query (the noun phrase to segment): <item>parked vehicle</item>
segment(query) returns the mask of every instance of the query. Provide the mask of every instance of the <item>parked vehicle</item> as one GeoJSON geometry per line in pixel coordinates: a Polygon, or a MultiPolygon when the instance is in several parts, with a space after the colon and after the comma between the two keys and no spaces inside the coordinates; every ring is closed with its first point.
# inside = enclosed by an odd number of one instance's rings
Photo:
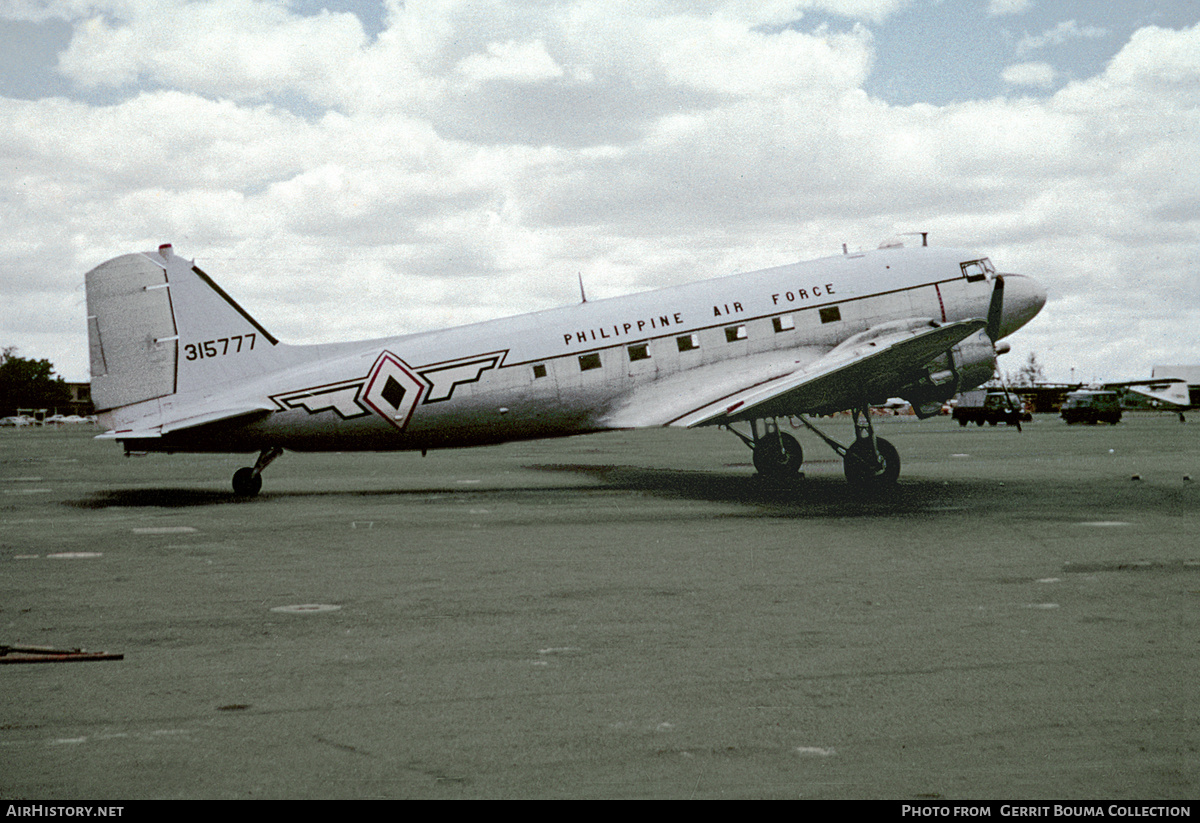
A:
{"type": "Polygon", "coordinates": [[[1069,424],[1081,423],[1094,424],[1102,422],[1116,424],[1121,420],[1122,414],[1120,399],[1115,391],[1079,391],[1068,394],[1060,412],[1061,418],[1069,424]]]}
{"type": "Polygon", "coordinates": [[[996,425],[1002,422],[1010,425],[1031,421],[1032,415],[1024,409],[1022,401],[1015,394],[1002,391],[976,390],[962,393],[951,415],[963,427],[973,422],[980,426],[985,424],[996,425]]]}
{"type": "Polygon", "coordinates": [[[56,414],[48,417],[44,420],[44,425],[72,425],[90,423],[89,419],[75,414],[67,415],[56,414]]]}

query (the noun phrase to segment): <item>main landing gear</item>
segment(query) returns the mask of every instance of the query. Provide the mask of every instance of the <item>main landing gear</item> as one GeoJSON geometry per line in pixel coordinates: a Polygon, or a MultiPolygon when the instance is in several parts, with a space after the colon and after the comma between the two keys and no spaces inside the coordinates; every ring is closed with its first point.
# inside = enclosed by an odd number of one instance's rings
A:
{"type": "Polygon", "coordinates": [[[235,472],[232,479],[233,492],[240,497],[252,497],[257,495],[261,489],[263,483],[261,473],[267,466],[283,453],[283,449],[278,447],[272,447],[263,450],[253,467],[244,467],[235,472]]]}
{"type": "Polygon", "coordinates": [[[840,447],[836,449],[843,457],[845,477],[852,485],[863,490],[876,491],[896,484],[900,470],[900,460],[897,450],[889,441],[875,436],[867,409],[854,411],[856,441],[843,451],[840,447]]]}
{"type": "MultiPolygon", "coordinates": [[[[868,408],[854,409],[855,441],[846,447],[823,433],[803,416],[798,418],[802,424],[823,440],[843,458],[844,473],[847,480],[856,490],[872,492],[887,489],[896,483],[900,470],[900,460],[897,450],[889,441],[875,436],[868,408]]],[[[754,465],[760,476],[771,482],[788,482],[804,477],[800,470],[803,459],[801,446],[793,436],[779,430],[778,421],[772,418],[761,421],[750,421],[752,437],[748,437],[729,426],[725,427],[752,449],[754,465]]]]}
{"type": "Polygon", "coordinates": [[[801,446],[794,436],[779,430],[777,420],[773,419],[762,420],[763,432],[759,431],[759,421],[750,421],[752,437],[747,437],[731,427],[725,427],[741,439],[752,451],[753,463],[758,473],[765,479],[772,482],[790,482],[803,476],[800,470],[803,460],[803,452],[801,446]]]}

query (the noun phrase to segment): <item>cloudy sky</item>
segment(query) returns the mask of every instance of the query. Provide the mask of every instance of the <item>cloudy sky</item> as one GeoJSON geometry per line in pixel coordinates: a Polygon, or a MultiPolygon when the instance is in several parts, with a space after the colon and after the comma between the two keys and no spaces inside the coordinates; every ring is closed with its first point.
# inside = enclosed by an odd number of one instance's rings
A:
{"type": "Polygon", "coordinates": [[[169,242],[204,269],[280,339],[297,343],[379,336],[468,322],[576,302],[580,272],[593,299],[877,245],[898,233],[929,231],[931,244],[979,249],[1003,270],[1035,275],[1050,291],[1047,309],[1016,336],[1001,368],[1014,372],[1033,351],[1051,380],[1133,379],[1159,364],[1200,364],[1200,5],[1194,1],[906,0],[143,0],[0,0],[0,345],[52,361],[67,380],[88,379],[83,272],[112,256],[169,242]]]}

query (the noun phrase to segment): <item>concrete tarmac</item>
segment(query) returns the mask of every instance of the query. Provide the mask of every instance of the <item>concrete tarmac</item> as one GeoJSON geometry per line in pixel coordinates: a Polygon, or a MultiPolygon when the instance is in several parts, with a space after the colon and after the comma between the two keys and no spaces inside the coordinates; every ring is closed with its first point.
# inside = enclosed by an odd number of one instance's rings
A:
{"type": "MultiPolygon", "coordinates": [[[[249,458],[224,455],[158,455],[129,459],[89,430],[0,431],[0,642],[122,653],[124,660],[0,666],[0,797],[8,799],[271,798],[615,798],[1190,799],[1200,797],[1200,420],[1182,426],[1173,416],[1145,415],[1112,427],[1071,427],[1041,415],[1021,433],[1003,427],[962,429],[948,420],[881,419],[877,431],[898,446],[904,464],[899,487],[887,498],[857,499],[846,486],[836,454],[802,430],[807,478],[794,489],[768,487],[755,479],[746,448],[723,431],[645,431],[420,455],[412,454],[287,454],[268,468],[260,498],[236,502],[227,490],[232,472],[249,458]]],[[[847,421],[833,421],[831,434],[852,438],[847,421]]]]}

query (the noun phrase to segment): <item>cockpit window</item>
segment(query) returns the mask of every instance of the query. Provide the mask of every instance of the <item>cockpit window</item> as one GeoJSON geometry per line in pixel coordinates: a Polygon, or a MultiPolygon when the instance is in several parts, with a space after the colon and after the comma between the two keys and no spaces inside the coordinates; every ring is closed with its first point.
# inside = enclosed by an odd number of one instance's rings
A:
{"type": "Polygon", "coordinates": [[[973,282],[985,279],[991,279],[996,273],[993,265],[987,257],[977,260],[964,262],[960,264],[963,274],[969,282],[973,282]]]}

